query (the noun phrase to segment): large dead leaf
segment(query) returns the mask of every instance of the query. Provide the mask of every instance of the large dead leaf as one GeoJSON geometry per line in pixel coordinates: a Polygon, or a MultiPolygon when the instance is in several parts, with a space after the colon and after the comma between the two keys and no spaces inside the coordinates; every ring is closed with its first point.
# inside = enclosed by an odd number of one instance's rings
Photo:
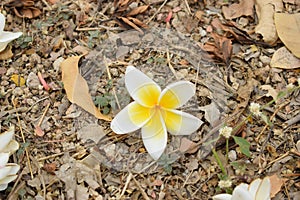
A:
{"type": "Polygon", "coordinates": [[[278,37],[275,26],[274,19],[274,13],[277,12],[281,12],[283,9],[283,5],[282,0],[256,0],[256,4],[255,6],[259,21],[259,22],[255,29],[255,32],[262,35],[264,41],[272,45],[273,44],[277,41],[278,37]]]}
{"type": "Polygon", "coordinates": [[[285,45],[296,57],[300,58],[300,42],[299,38],[300,32],[300,13],[293,14],[283,13],[275,13],[275,23],[278,35],[281,40],[285,45]]]}
{"type": "Polygon", "coordinates": [[[253,14],[254,0],[240,0],[240,2],[239,4],[235,3],[227,7],[228,6],[223,6],[222,9],[222,11],[226,19],[234,19],[243,16],[253,16],[253,14]]]}
{"type": "Polygon", "coordinates": [[[278,49],[273,55],[270,63],[271,67],[285,69],[291,69],[300,68],[300,59],[296,57],[290,52],[288,50],[286,47],[282,47],[278,49]]]}
{"type": "Polygon", "coordinates": [[[83,77],[79,74],[78,67],[78,63],[81,57],[82,56],[75,56],[69,58],[65,60],[61,63],[62,75],[62,79],[67,95],[68,98],[71,102],[76,104],[99,119],[102,119],[107,121],[111,121],[111,117],[101,114],[94,104],[94,103],[89,92],[88,86],[86,82],[83,77]]]}

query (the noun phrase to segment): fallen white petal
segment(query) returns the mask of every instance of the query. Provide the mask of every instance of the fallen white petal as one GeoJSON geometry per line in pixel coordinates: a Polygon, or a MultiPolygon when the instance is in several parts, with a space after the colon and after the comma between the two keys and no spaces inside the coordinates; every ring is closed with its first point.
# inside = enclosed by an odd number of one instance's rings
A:
{"type": "Polygon", "coordinates": [[[220,194],[213,196],[212,199],[215,200],[231,200],[232,196],[233,195],[227,194],[220,194]]]}
{"type": "Polygon", "coordinates": [[[1,151],[0,156],[0,170],[2,166],[3,167],[7,164],[9,157],[9,153],[2,153],[1,151]]]}
{"type": "Polygon", "coordinates": [[[248,186],[249,185],[241,183],[243,184],[238,185],[234,190],[232,194],[232,200],[254,200],[254,196],[248,191],[248,186]]]}
{"type": "Polygon", "coordinates": [[[262,180],[258,178],[258,179],[253,180],[248,187],[248,191],[252,194],[253,194],[254,197],[257,192],[262,180]]]}
{"type": "Polygon", "coordinates": [[[255,199],[258,200],[270,200],[271,187],[271,183],[269,177],[265,177],[260,183],[258,190],[256,192],[255,199]]]}
{"type": "Polygon", "coordinates": [[[133,132],[145,125],[150,119],[150,112],[145,114],[146,110],[141,107],[140,109],[132,109],[135,108],[140,107],[138,103],[137,102],[133,102],[128,105],[115,116],[111,123],[111,128],[115,133],[119,134],[123,134],[133,132]],[[131,120],[134,119],[137,118],[136,120],[131,120]]]}
{"type": "Polygon", "coordinates": [[[181,111],[175,110],[170,110],[164,110],[163,115],[167,130],[168,130],[168,132],[174,135],[189,135],[197,130],[203,123],[201,120],[194,116],[190,114],[181,111]]]}
{"type": "Polygon", "coordinates": [[[5,17],[1,12],[0,15],[0,36],[2,32],[3,32],[5,24],[5,17]]]}
{"type": "Polygon", "coordinates": [[[3,149],[9,144],[12,139],[14,132],[14,126],[11,126],[8,131],[6,131],[2,133],[0,133],[0,152],[2,152],[6,149],[3,149]]]}
{"type": "Polygon", "coordinates": [[[195,89],[196,91],[195,85],[190,82],[186,81],[178,81],[167,86],[162,92],[160,96],[159,101],[160,106],[167,108],[174,108],[172,109],[178,108],[185,104],[191,97],[195,95],[195,89]]]}
{"type": "Polygon", "coordinates": [[[8,185],[9,184],[0,184],[0,191],[2,191],[6,189],[8,185]]]}
{"type": "Polygon", "coordinates": [[[161,156],[165,149],[167,144],[167,131],[162,117],[160,111],[157,111],[157,112],[146,125],[142,127],[142,137],[144,145],[147,151],[154,160],[158,160],[160,156],[161,156]]]}
{"type": "Polygon", "coordinates": [[[4,50],[8,44],[8,43],[21,36],[23,34],[20,32],[9,32],[3,31],[0,36],[0,52],[4,50]]]}
{"type": "Polygon", "coordinates": [[[125,73],[125,85],[131,97],[140,104],[146,106],[152,106],[157,102],[152,102],[154,101],[158,101],[159,96],[161,91],[160,87],[151,79],[139,70],[132,66],[128,66],[125,73]]]}

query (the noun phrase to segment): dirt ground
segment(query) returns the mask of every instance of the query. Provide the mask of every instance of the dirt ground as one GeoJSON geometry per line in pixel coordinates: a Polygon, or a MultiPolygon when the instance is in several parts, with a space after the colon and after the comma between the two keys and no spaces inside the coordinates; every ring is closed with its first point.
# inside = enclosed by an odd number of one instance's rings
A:
{"type": "MultiPolygon", "coordinates": [[[[15,126],[15,138],[20,144],[19,150],[10,158],[10,162],[17,163],[21,166],[18,176],[5,191],[0,192],[0,199],[98,199],[209,199],[219,193],[230,193],[238,183],[249,183],[256,178],[272,177],[271,199],[300,199],[300,101],[299,72],[300,68],[299,39],[291,34],[286,42],[281,33],[300,33],[299,16],[294,16],[299,25],[289,27],[293,22],[275,16],[275,12],[286,13],[289,18],[300,11],[300,0],[277,0],[264,4],[258,1],[198,0],[123,0],[116,1],[95,0],[1,0],[0,12],[6,16],[5,31],[23,32],[22,36],[10,43],[5,52],[11,51],[12,55],[0,54],[0,133],[8,130],[11,125],[15,126]],[[124,85],[124,75],[127,65],[134,65],[164,88],[168,84],[178,80],[188,80],[196,85],[196,95],[181,109],[203,120],[203,124],[196,132],[188,136],[168,136],[168,146],[162,157],[156,162],[148,155],[138,132],[130,134],[116,135],[110,128],[110,121],[97,118],[69,100],[65,88],[69,84],[63,81],[61,63],[73,56],[82,56],[78,63],[79,73],[87,82],[93,101],[103,114],[112,118],[131,101],[124,85]],[[223,125],[233,127],[233,135],[228,141],[218,134],[223,125]],[[252,115],[248,107],[254,101],[262,106],[260,116],[252,115]],[[230,180],[232,186],[222,188],[221,180],[230,180]],[[269,12],[270,21],[266,20],[269,12]]],[[[74,95],[81,89],[73,85],[74,95]]],[[[76,99],[87,99],[88,95],[76,99]]],[[[71,65],[76,67],[77,61],[71,65]]],[[[73,72],[65,71],[73,76],[73,72]]]]}

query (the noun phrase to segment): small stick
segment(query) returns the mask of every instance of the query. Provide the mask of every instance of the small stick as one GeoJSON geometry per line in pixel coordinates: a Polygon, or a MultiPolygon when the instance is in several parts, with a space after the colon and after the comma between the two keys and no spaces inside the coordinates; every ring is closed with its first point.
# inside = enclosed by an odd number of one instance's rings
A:
{"type": "Polygon", "coordinates": [[[43,134],[43,132],[40,127],[48,110],[50,106],[50,102],[49,102],[46,107],[37,125],[35,129],[36,134],[39,136],[43,136],[45,134],[39,135],[40,134],[39,130],[39,128],[42,132],[43,134]],[[39,134],[37,134],[38,132],[39,134]]]}
{"type": "Polygon", "coordinates": [[[294,117],[290,119],[285,122],[284,123],[283,129],[284,127],[284,129],[300,121],[300,114],[299,114],[294,117]]]}
{"type": "Polygon", "coordinates": [[[136,180],[134,176],[132,176],[132,178],[139,189],[142,195],[145,200],[150,200],[150,199],[146,193],[140,185],[138,181],[136,180]]]}
{"type": "Polygon", "coordinates": [[[76,31],[87,31],[100,30],[105,29],[111,31],[125,30],[123,28],[117,27],[110,27],[102,25],[98,25],[98,27],[81,28],[76,28],[76,31]]]}
{"type": "Polygon", "coordinates": [[[177,76],[175,71],[171,63],[170,59],[169,50],[167,50],[167,57],[168,65],[171,71],[177,80],[179,80],[178,76],[177,76]]]}
{"type": "Polygon", "coordinates": [[[121,199],[121,198],[124,194],[128,186],[130,181],[131,181],[132,177],[132,173],[128,173],[130,174],[127,176],[126,182],[121,193],[119,198],[121,199]]]}
{"type": "Polygon", "coordinates": [[[188,0],[185,0],[185,3],[189,14],[191,15],[191,13],[192,15],[191,10],[187,1],[188,0]]]}
{"type": "MultiPolygon", "coordinates": [[[[32,168],[31,165],[28,151],[27,147],[25,147],[25,152],[27,159],[27,161],[31,177],[31,179],[35,178],[33,176],[32,168]]],[[[20,129],[21,135],[23,142],[23,143],[27,143],[26,142],[23,131],[22,126],[18,112],[16,110],[16,115],[20,129]]],[[[12,103],[14,107],[15,111],[16,109],[16,103],[14,97],[12,97],[12,103]]]]}

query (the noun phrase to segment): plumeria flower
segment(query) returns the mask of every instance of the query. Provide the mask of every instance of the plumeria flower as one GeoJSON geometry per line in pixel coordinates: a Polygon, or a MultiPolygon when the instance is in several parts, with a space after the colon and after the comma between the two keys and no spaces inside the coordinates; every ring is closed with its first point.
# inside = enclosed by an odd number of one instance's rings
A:
{"type": "Polygon", "coordinates": [[[7,153],[12,154],[19,148],[19,144],[14,139],[13,141],[14,130],[14,126],[11,126],[8,131],[4,132],[5,133],[0,133],[0,152],[3,153],[7,153]]]}
{"type": "Polygon", "coordinates": [[[16,172],[17,174],[18,170],[19,172],[20,166],[14,163],[8,163],[9,155],[9,153],[0,153],[0,191],[5,190],[7,187],[8,183],[9,183],[17,178],[16,172]]]}
{"type": "Polygon", "coordinates": [[[4,31],[5,22],[5,18],[3,14],[0,13],[0,52],[4,50],[8,44],[10,42],[15,39],[16,39],[22,35],[22,32],[18,32],[14,33],[12,32],[4,31]]]}
{"type": "Polygon", "coordinates": [[[243,183],[242,183],[236,187],[233,191],[232,195],[228,194],[220,194],[213,196],[213,200],[270,200],[271,185],[269,177],[265,177],[263,180],[259,179],[254,179],[256,180],[252,181],[250,185],[243,183]]]}
{"type": "Polygon", "coordinates": [[[133,66],[128,66],[125,73],[125,85],[130,95],[134,101],[121,110],[111,122],[111,129],[118,134],[124,134],[133,132],[141,128],[141,133],[143,142],[146,149],[152,158],[156,160],[161,156],[165,149],[167,144],[167,131],[173,135],[188,135],[196,131],[200,127],[203,122],[201,120],[194,116],[176,109],[180,107],[188,101],[195,93],[195,86],[191,83],[187,81],[181,81],[170,84],[163,90],[152,80],[133,66]]]}

